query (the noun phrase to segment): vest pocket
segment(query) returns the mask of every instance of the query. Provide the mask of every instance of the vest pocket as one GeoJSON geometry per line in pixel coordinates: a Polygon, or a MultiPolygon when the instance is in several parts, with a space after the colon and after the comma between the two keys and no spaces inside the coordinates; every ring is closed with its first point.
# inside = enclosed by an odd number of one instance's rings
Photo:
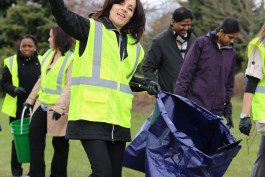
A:
{"type": "Polygon", "coordinates": [[[88,119],[92,121],[103,121],[106,119],[107,115],[107,107],[109,100],[109,98],[107,94],[98,92],[88,91],[83,93],[83,115],[87,116],[87,120],[88,119]]]}
{"type": "Polygon", "coordinates": [[[131,124],[130,126],[131,115],[132,103],[133,96],[128,94],[126,94],[124,93],[122,97],[120,98],[122,98],[121,103],[122,104],[120,108],[119,115],[117,118],[119,119],[119,125],[123,127],[130,128],[131,124]]]}

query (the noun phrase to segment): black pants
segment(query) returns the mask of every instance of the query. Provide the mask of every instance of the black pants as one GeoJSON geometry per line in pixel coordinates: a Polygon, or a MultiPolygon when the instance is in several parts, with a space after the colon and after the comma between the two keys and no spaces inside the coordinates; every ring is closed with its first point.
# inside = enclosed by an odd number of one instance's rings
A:
{"type": "MultiPolygon", "coordinates": [[[[45,144],[47,129],[47,112],[43,111],[41,107],[40,107],[34,112],[30,125],[30,177],[45,177],[45,165],[44,156],[45,144]]],[[[67,177],[67,165],[69,149],[69,141],[63,137],[53,137],[52,143],[53,145],[54,151],[54,155],[52,160],[51,169],[51,173],[50,177],[67,177]]]]}
{"type": "MultiPolygon", "coordinates": [[[[11,151],[11,172],[13,176],[21,176],[23,172],[22,165],[22,164],[18,162],[18,159],[15,147],[14,140],[12,140],[11,151]]],[[[16,119],[12,117],[11,116],[9,121],[10,123],[16,120],[20,120],[18,119],[16,119]]]]}
{"type": "Polygon", "coordinates": [[[81,140],[81,142],[90,162],[92,171],[92,173],[89,177],[121,177],[122,175],[122,166],[124,153],[126,142],[115,142],[100,140],[81,140]]]}

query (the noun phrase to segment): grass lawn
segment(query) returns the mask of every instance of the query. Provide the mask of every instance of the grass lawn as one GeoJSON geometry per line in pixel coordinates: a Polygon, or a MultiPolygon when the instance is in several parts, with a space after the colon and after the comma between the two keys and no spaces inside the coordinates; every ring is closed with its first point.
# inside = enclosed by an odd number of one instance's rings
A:
{"type": "MultiPolygon", "coordinates": [[[[258,148],[259,140],[260,136],[258,134],[252,143],[248,154],[248,150],[246,142],[246,137],[241,134],[238,129],[239,116],[241,109],[241,100],[233,99],[233,103],[234,107],[233,112],[235,127],[232,131],[233,135],[238,139],[243,139],[242,143],[243,147],[237,156],[232,162],[224,177],[246,177],[250,176],[251,169],[253,165],[256,155],[258,148]]],[[[70,150],[68,166],[68,177],[87,177],[90,172],[90,167],[84,151],[79,141],[70,141],[70,150]]],[[[0,177],[11,177],[10,168],[10,154],[12,135],[11,137],[10,129],[8,123],[8,119],[6,115],[0,114],[0,122],[3,129],[0,133],[0,177]]],[[[147,114],[135,112],[134,111],[132,121],[132,135],[133,137],[147,117],[147,114]]],[[[46,166],[46,176],[48,177],[50,172],[51,159],[53,153],[53,149],[51,145],[51,138],[47,137],[45,156],[46,166]]],[[[124,168],[123,171],[123,177],[144,177],[144,174],[139,172],[124,168]]],[[[23,164],[24,172],[24,176],[28,172],[29,164],[23,164]]]]}

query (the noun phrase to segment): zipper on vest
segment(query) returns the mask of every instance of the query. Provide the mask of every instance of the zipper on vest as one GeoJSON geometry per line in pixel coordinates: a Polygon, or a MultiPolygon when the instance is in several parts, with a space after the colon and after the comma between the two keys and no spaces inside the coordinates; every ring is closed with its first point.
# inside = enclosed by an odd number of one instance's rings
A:
{"type": "Polygon", "coordinates": [[[112,127],[111,138],[112,143],[114,143],[114,131],[115,127],[113,123],[112,127]]]}
{"type": "Polygon", "coordinates": [[[119,37],[118,42],[118,49],[119,47],[118,51],[119,49],[118,53],[120,57],[121,62],[123,59],[121,55],[121,41],[122,37],[120,32],[118,36],[119,37]]]}

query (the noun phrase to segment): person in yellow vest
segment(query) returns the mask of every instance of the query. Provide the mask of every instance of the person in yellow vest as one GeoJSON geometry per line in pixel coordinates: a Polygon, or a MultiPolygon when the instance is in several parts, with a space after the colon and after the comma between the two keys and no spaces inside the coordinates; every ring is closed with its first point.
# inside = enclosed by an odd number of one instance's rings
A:
{"type": "Polygon", "coordinates": [[[124,151],[127,142],[131,140],[130,136],[132,99],[133,99],[132,89],[146,90],[150,94],[156,94],[158,90],[158,84],[134,77],[135,72],[144,55],[143,49],[139,43],[144,31],[145,21],[145,14],[140,0],[104,0],[103,8],[91,15],[89,19],[80,16],[68,10],[63,0],[49,0],[52,12],[57,22],[62,29],[77,40],[71,80],[71,93],[66,138],[80,140],[90,162],[92,171],[90,177],[100,176],[101,177],[121,177],[124,151]]]}
{"type": "Polygon", "coordinates": [[[240,121],[239,128],[240,132],[248,136],[251,130],[252,125],[250,116],[255,122],[256,126],[256,130],[261,133],[261,140],[257,158],[255,162],[254,167],[252,171],[251,177],[264,177],[265,175],[265,115],[265,109],[264,105],[265,97],[265,76],[264,78],[265,69],[264,65],[265,59],[265,24],[264,24],[255,38],[250,41],[247,51],[249,59],[245,75],[246,73],[247,82],[243,99],[242,110],[240,117],[240,121]]]}
{"type": "Polygon", "coordinates": [[[72,38],[62,31],[61,27],[55,26],[50,31],[49,43],[51,48],[42,56],[41,71],[41,76],[35,85],[24,105],[26,108],[34,104],[32,119],[31,120],[29,133],[30,139],[30,177],[45,177],[45,167],[44,154],[46,134],[53,137],[52,142],[54,150],[54,153],[51,165],[51,177],[67,177],[67,165],[69,149],[69,143],[68,139],[65,139],[65,134],[67,123],[67,115],[69,103],[65,100],[69,95],[71,70],[72,70],[73,53],[70,49],[73,42],[72,38]]]}
{"type": "MultiPolygon", "coordinates": [[[[35,37],[27,33],[21,40],[19,47],[18,53],[9,57],[4,60],[4,71],[2,77],[1,87],[6,94],[2,107],[2,112],[6,114],[10,117],[10,123],[21,118],[22,111],[23,107],[23,104],[27,98],[33,87],[40,75],[40,63],[38,59],[37,48],[37,41],[35,37]]],[[[11,162],[11,171],[13,176],[21,176],[23,173],[22,165],[18,161],[14,143],[12,139],[11,162]]],[[[27,115],[28,113],[24,114],[27,115]]]]}

